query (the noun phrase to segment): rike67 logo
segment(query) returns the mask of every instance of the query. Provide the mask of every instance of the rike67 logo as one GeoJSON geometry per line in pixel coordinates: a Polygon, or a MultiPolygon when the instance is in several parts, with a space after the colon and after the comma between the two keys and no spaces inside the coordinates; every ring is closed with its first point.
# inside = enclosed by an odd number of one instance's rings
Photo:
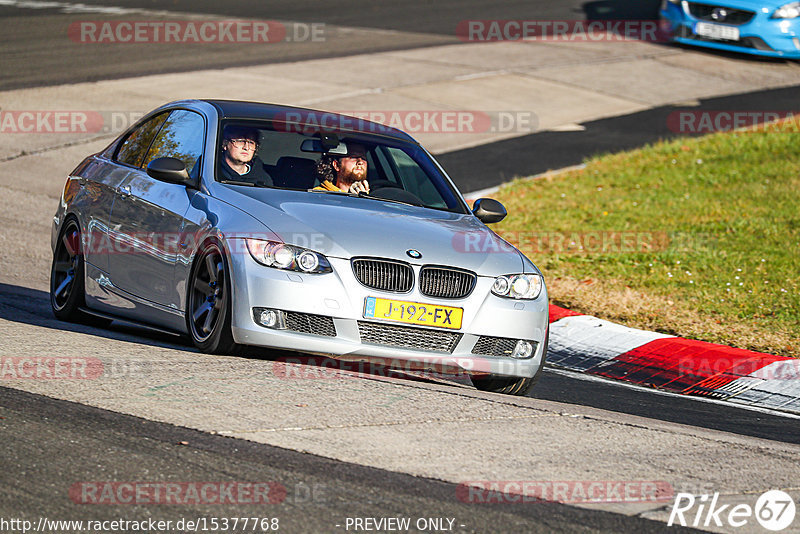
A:
{"type": "Polygon", "coordinates": [[[668,522],[668,527],[677,524],[682,526],[701,527],[720,527],[727,526],[738,528],[745,526],[755,519],[761,527],[771,531],[782,531],[791,525],[795,518],[796,512],[796,506],[793,498],[785,492],[780,490],[770,490],[759,496],[754,506],[742,503],[736,504],[719,504],[720,493],[716,492],[712,495],[702,495],[698,496],[688,493],[677,493],[668,522]]]}

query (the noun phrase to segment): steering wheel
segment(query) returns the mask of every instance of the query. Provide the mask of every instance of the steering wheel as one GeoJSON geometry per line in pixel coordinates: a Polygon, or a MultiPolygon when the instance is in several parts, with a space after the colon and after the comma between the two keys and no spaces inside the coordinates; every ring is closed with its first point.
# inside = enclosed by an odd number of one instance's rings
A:
{"type": "Polygon", "coordinates": [[[369,196],[381,199],[398,201],[418,206],[425,206],[421,199],[412,193],[403,189],[399,184],[386,180],[373,180],[369,182],[370,188],[369,196]]]}
{"type": "Polygon", "coordinates": [[[400,184],[387,180],[370,180],[368,181],[370,188],[370,190],[374,190],[386,188],[401,188],[400,184]]]}

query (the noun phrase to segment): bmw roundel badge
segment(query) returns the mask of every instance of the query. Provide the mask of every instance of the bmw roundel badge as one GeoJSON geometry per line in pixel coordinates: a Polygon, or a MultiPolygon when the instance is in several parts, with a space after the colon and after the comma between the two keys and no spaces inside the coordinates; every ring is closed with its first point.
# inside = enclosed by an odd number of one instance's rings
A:
{"type": "Polygon", "coordinates": [[[418,250],[412,249],[406,250],[406,254],[410,257],[414,259],[419,259],[423,256],[422,255],[418,250]]]}

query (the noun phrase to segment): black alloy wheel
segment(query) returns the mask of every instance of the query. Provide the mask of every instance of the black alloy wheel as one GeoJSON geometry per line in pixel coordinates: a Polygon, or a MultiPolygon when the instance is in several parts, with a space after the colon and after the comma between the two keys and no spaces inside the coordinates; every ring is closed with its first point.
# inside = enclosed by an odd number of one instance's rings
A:
{"type": "Polygon", "coordinates": [[[51,270],[50,299],[54,315],[59,319],[67,321],[78,321],[78,309],[83,303],[83,267],[81,251],[81,237],[77,222],[70,219],[63,228],[55,249],[51,270]]]}
{"type": "Polygon", "coordinates": [[[232,353],[236,347],[231,332],[231,306],[230,289],[231,285],[226,260],[220,246],[213,242],[205,245],[197,255],[188,288],[187,327],[193,342],[200,350],[210,353],[232,353]]]}
{"type": "Polygon", "coordinates": [[[66,221],[57,241],[51,268],[50,287],[50,299],[52,311],[57,319],[72,322],[80,322],[91,326],[106,327],[111,323],[110,319],[88,314],[80,309],[85,306],[85,266],[81,233],[77,220],[71,218],[66,221]]]}

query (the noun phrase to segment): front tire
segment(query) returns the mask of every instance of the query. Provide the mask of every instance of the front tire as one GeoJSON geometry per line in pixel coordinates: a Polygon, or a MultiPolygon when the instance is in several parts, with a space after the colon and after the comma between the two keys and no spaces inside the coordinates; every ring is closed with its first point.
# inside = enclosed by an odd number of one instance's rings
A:
{"type": "Polygon", "coordinates": [[[508,377],[496,375],[488,375],[487,377],[473,378],[473,384],[478,390],[518,396],[526,396],[536,384],[539,380],[544,368],[549,342],[549,325],[545,337],[541,364],[533,377],[524,378],[514,377],[508,377]]]}
{"type": "Polygon", "coordinates": [[[495,375],[490,375],[485,378],[473,378],[473,383],[477,390],[520,396],[524,396],[529,393],[536,381],[534,378],[525,378],[507,377],[495,375]]]}
{"type": "Polygon", "coordinates": [[[188,299],[186,316],[187,328],[194,345],[203,352],[217,354],[230,354],[235,352],[239,346],[234,342],[231,330],[231,281],[226,259],[221,247],[216,242],[209,242],[203,246],[197,254],[187,288],[188,299]]]}
{"type": "Polygon", "coordinates": [[[54,252],[50,280],[50,297],[51,307],[56,318],[63,321],[76,322],[81,319],[79,309],[84,303],[84,268],[81,250],[81,234],[76,220],[70,219],[62,229],[54,252]]]}
{"type": "Polygon", "coordinates": [[[111,324],[110,320],[93,316],[83,312],[80,308],[85,307],[85,264],[82,252],[82,240],[79,226],[76,220],[71,218],[67,220],[60,233],[54,252],[50,280],[50,298],[51,308],[55,317],[60,320],[70,322],[78,322],[92,326],[105,327],[111,324]]]}

